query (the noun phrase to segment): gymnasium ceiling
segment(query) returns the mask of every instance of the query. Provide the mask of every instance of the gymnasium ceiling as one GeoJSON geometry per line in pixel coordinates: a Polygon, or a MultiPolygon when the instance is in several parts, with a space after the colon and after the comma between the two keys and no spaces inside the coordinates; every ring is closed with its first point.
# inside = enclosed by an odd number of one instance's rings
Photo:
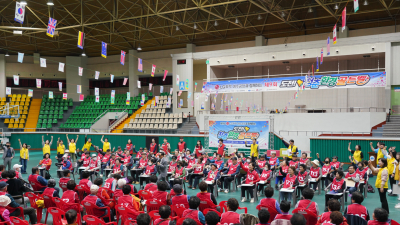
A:
{"type": "Polygon", "coordinates": [[[24,25],[14,21],[15,1],[7,0],[0,0],[0,52],[4,53],[7,49],[11,55],[20,52],[31,54],[38,51],[41,55],[54,56],[79,55],[83,52],[77,46],[77,32],[82,30],[86,34],[84,51],[89,56],[100,56],[101,46],[101,41],[108,42],[108,55],[120,54],[120,50],[136,49],[140,45],[143,51],[150,51],[185,47],[187,43],[193,43],[198,46],[255,40],[255,36],[262,35],[266,38],[286,37],[330,32],[336,21],[341,25],[341,12],[347,3],[347,25],[350,30],[394,25],[400,9],[400,0],[360,0],[360,8],[358,12],[354,13],[352,0],[233,0],[226,1],[220,0],[104,0],[53,0],[55,6],[47,6],[47,0],[27,0],[27,6],[24,25]],[[49,16],[58,20],[57,27],[58,34],[52,38],[45,35],[49,16]],[[23,30],[22,36],[15,36],[12,30],[23,30]]]}

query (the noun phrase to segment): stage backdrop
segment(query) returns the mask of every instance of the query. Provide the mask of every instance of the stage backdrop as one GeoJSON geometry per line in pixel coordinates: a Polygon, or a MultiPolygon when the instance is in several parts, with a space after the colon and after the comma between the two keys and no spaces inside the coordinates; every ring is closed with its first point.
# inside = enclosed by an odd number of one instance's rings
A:
{"type": "Polygon", "coordinates": [[[305,89],[315,90],[320,89],[345,88],[379,87],[386,87],[386,72],[368,72],[366,73],[337,74],[325,75],[291,77],[267,78],[259,79],[237,80],[207,82],[203,87],[202,93],[221,93],[244,92],[277,91],[298,90],[305,83],[305,89]]]}
{"type": "Polygon", "coordinates": [[[249,146],[252,142],[252,138],[257,138],[257,142],[260,149],[267,149],[269,145],[269,131],[270,129],[269,124],[269,120],[257,121],[213,121],[209,120],[209,147],[218,147],[218,140],[223,139],[224,144],[229,148],[245,148],[245,140],[249,146]]]}

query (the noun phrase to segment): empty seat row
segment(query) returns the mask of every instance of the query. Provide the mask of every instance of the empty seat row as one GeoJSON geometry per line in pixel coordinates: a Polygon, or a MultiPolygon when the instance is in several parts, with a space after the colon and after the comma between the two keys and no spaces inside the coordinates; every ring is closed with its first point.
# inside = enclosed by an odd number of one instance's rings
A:
{"type": "Polygon", "coordinates": [[[145,113],[165,113],[165,109],[156,109],[146,108],[144,112],[145,113]]]}
{"type": "Polygon", "coordinates": [[[173,129],[178,129],[178,128],[177,124],[125,124],[124,129],[166,129],[164,130],[173,129]]]}
{"type": "Polygon", "coordinates": [[[172,123],[181,124],[182,122],[182,118],[177,119],[179,118],[172,119],[173,118],[169,119],[136,119],[132,121],[129,122],[134,124],[149,123],[158,123],[156,124],[163,123],[172,123]]]}

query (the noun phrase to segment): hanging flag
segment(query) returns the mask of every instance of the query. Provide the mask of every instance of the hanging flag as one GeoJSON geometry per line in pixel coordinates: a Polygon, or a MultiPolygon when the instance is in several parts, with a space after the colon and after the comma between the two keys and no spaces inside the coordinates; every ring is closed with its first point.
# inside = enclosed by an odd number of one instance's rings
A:
{"type": "Polygon", "coordinates": [[[18,53],[18,62],[23,63],[24,53],[18,53]]]}
{"type": "Polygon", "coordinates": [[[168,73],[168,70],[164,70],[164,75],[163,80],[164,82],[168,73]]]}
{"type": "Polygon", "coordinates": [[[189,89],[189,79],[186,79],[185,85],[185,89],[189,89]]]}
{"type": "Polygon", "coordinates": [[[46,67],[46,59],[44,58],[40,58],[40,67],[46,67]]]}
{"type": "Polygon", "coordinates": [[[151,83],[149,83],[149,91],[151,91],[152,87],[153,84],[151,83]]]}
{"type": "Polygon", "coordinates": [[[95,71],[95,79],[98,80],[100,72],[99,71],[95,71]]]}
{"type": "Polygon", "coordinates": [[[197,82],[195,82],[195,88],[194,93],[196,91],[197,87],[197,82]]]}
{"type": "Polygon", "coordinates": [[[221,98],[220,109],[221,110],[223,110],[223,98],[221,98]]]}
{"type": "Polygon", "coordinates": [[[196,94],[196,99],[199,99],[199,94],[196,94]]]}
{"type": "Polygon", "coordinates": [[[127,98],[129,101],[130,97],[130,92],[127,92],[127,98]]]}
{"type": "Polygon", "coordinates": [[[99,88],[96,87],[95,90],[95,96],[99,96],[99,88]]]}
{"type": "Polygon", "coordinates": [[[170,108],[171,102],[171,97],[168,97],[167,106],[167,108],[170,108]]]}
{"type": "Polygon", "coordinates": [[[176,75],[176,83],[178,87],[179,85],[179,75],[176,75]]]}
{"type": "Polygon", "coordinates": [[[63,72],[64,72],[64,70],[65,64],[60,62],[59,63],[58,71],[63,72]]]}
{"type": "Polygon", "coordinates": [[[82,94],[80,94],[79,99],[79,101],[84,101],[84,95],[82,94]]]}
{"type": "Polygon", "coordinates": [[[16,2],[15,16],[14,20],[19,23],[23,24],[24,23],[25,9],[25,5],[21,4],[20,2],[16,2]]]}
{"type": "Polygon", "coordinates": [[[11,95],[11,87],[6,87],[6,95],[11,95]]]}
{"type": "Polygon", "coordinates": [[[13,75],[14,85],[19,85],[19,76],[17,75],[13,75]]]}
{"type": "Polygon", "coordinates": [[[102,46],[101,55],[103,58],[107,58],[107,43],[103,42],[102,41],[102,46]]]}
{"type": "Polygon", "coordinates": [[[53,37],[54,35],[57,22],[58,21],[52,18],[50,16],[49,19],[47,30],[47,36],[53,37]]]}
{"type": "Polygon", "coordinates": [[[141,88],[141,81],[138,80],[137,83],[138,88],[141,88]]]}
{"type": "Polygon", "coordinates": [[[192,92],[189,92],[187,99],[188,97],[188,100],[191,96],[192,92]]]}
{"type": "Polygon", "coordinates": [[[163,88],[165,87],[161,86],[160,87],[160,93],[163,93],[163,88]]]}
{"type": "Polygon", "coordinates": [[[83,75],[83,68],[82,67],[78,67],[78,75],[81,76],[83,75]]]}
{"type": "Polygon", "coordinates": [[[100,98],[100,96],[95,96],[95,102],[98,103],[100,98]]]}
{"type": "Polygon", "coordinates": [[[128,78],[124,78],[123,85],[126,85],[128,80],[128,78]]]}
{"type": "Polygon", "coordinates": [[[314,65],[312,63],[312,74],[314,77],[314,65]]]}
{"type": "Polygon", "coordinates": [[[327,42],[327,55],[330,55],[330,38],[328,35],[327,42]]]}
{"type": "Polygon", "coordinates": [[[112,103],[110,104],[115,104],[115,97],[111,97],[110,102],[112,103]]]}
{"type": "Polygon", "coordinates": [[[337,33],[336,28],[336,23],[333,29],[333,44],[336,44],[337,39],[337,35],[336,31],[337,33]]]}
{"type": "Polygon", "coordinates": [[[173,92],[173,88],[170,88],[170,94],[171,96],[173,92]]]}
{"type": "Polygon", "coordinates": [[[155,96],[155,103],[158,104],[159,104],[159,96],[155,96]]]}
{"type": "Polygon", "coordinates": [[[142,99],[143,103],[145,100],[145,96],[146,95],[142,94],[142,99]]]}
{"type": "Polygon", "coordinates": [[[142,59],[140,58],[138,58],[138,70],[139,72],[143,72],[143,68],[142,59]]]}
{"type": "Polygon", "coordinates": [[[182,91],[179,91],[178,94],[179,97],[182,93],[182,91]]]}
{"type": "Polygon", "coordinates": [[[41,80],[42,79],[36,79],[37,88],[41,88],[41,82],[42,84],[41,80]]]}
{"type": "Polygon", "coordinates": [[[111,104],[114,104],[115,102],[115,90],[112,90],[111,93],[111,104]]]}
{"type": "Polygon", "coordinates": [[[316,72],[319,72],[319,60],[317,55],[316,62],[316,72]]]}
{"type": "Polygon", "coordinates": [[[202,102],[201,106],[201,110],[204,110],[204,102],[202,102]]]}
{"type": "Polygon", "coordinates": [[[126,105],[130,105],[130,99],[126,99],[126,105]]]}
{"type": "Polygon", "coordinates": [[[151,75],[153,78],[155,73],[156,67],[156,65],[153,64],[152,67],[151,75]]]}
{"type": "Polygon", "coordinates": [[[62,82],[58,82],[59,87],[59,91],[62,91],[62,82]]]}
{"type": "Polygon", "coordinates": [[[192,99],[191,101],[191,107],[195,106],[194,105],[194,101],[192,99]]]}
{"type": "Polygon", "coordinates": [[[33,90],[32,89],[28,89],[28,97],[32,97],[33,95],[33,90]]]}
{"type": "Polygon", "coordinates": [[[85,35],[83,32],[79,31],[78,36],[78,41],[77,46],[82,49],[83,49],[84,45],[84,41],[85,35]]]}
{"type": "Polygon", "coordinates": [[[120,62],[123,66],[125,62],[125,60],[126,52],[121,50],[121,53],[120,62]]]}
{"type": "Polygon", "coordinates": [[[359,4],[358,0],[354,0],[354,12],[356,13],[357,12],[359,8],[359,4]]]}
{"type": "Polygon", "coordinates": [[[79,93],[80,95],[81,91],[81,85],[77,85],[77,93],[79,93]]]}
{"type": "Polygon", "coordinates": [[[114,75],[112,74],[110,74],[110,82],[113,83],[114,79],[114,75]]]}
{"type": "Polygon", "coordinates": [[[213,110],[215,110],[215,105],[216,104],[212,103],[211,108],[213,110]]]}
{"type": "Polygon", "coordinates": [[[49,99],[53,99],[53,92],[51,91],[49,91],[49,99]]]}
{"type": "Polygon", "coordinates": [[[320,63],[322,66],[323,62],[323,48],[321,48],[321,56],[320,63]]]}
{"type": "Polygon", "coordinates": [[[345,30],[346,24],[346,6],[342,12],[342,32],[345,30]]]}
{"type": "Polygon", "coordinates": [[[63,93],[63,100],[67,100],[67,93],[63,93]]]}
{"type": "Polygon", "coordinates": [[[225,98],[224,102],[228,101],[227,100],[228,95],[226,95],[225,98]]]}

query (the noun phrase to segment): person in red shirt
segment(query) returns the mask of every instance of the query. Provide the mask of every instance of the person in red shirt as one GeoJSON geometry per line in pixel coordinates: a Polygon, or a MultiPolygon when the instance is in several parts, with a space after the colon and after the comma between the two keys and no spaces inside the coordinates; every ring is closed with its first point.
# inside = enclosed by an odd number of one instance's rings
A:
{"type": "MultiPolygon", "coordinates": [[[[291,166],[293,167],[289,167],[288,172],[286,173],[282,170],[282,166],[280,169],[280,173],[284,176],[285,176],[285,180],[282,187],[284,189],[295,189],[295,187],[297,187],[299,183],[296,175],[295,174],[295,167],[291,166]]],[[[283,201],[284,200],[292,201],[292,192],[283,192],[281,189],[280,193],[280,197],[283,201]]]]}
{"type": "Polygon", "coordinates": [[[173,221],[169,218],[171,214],[171,207],[168,205],[164,205],[159,208],[159,212],[160,218],[156,219],[153,224],[158,225],[175,225],[175,222],[173,221]]]}
{"type": "Polygon", "coordinates": [[[183,137],[180,137],[180,142],[178,142],[177,146],[180,153],[184,152],[186,150],[187,146],[183,139],[183,137]]]}
{"type": "Polygon", "coordinates": [[[128,214],[129,220],[136,220],[137,216],[139,215],[138,210],[139,212],[139,205],[131,195],[130,193],[131,191],[131,186],[129,185],[124,185],[122,188],[123,195],[118,198],[118,205],[123,205],[123,206],[132,210],[136,212],[135,214],[128,214]]]}
{"type": "Polygon", "coordinates": [[[268,210],[266,209],[262,209],[258,211],[259,224],[255,224],[258,225],[268,225],[271,223],[268,223],[268,222],[270,218],[270,214],[268,210]]]}
{"type": "Polygon", "coordinates": [[[198,140],[196,145],[195,148],[195,152],[196,158],[199,158],[202,154],[204,152],[203,147],[200,140],[198,140]]]}
{"type": "Polygon", "coordinates": [[[256,183],[260,181],[259,175],[257,171],[255,169],[255,164],[256,163],[253,162],[249,163],[248,169],[244,167],[243,168],[247,175],[246,174],[246,179],[244,183],[242,184],[250,185],[252,186],[241,186],[241,190],[242,202],[246,201],[245,194],[246,189],[249,193],[251,197],[251,198],[250,202],[253,203],[254,201],[254,188],[256,187],[256,183]]]}
{"type": "Polygon", "coordinates": [[[335,211],[330,214],[330,223],[324,223],[324,225],[326,224],[327,225],[332,224],[336,225],[340,225],[342,224],[344,219],[342,218],[344,218],[341,212],[335,211]]]}
{"type": "Polygon", "coordinates": [[[319,210],[318,205],[317,203],[312,201],[314,195],[314,191],[312,189],[308,188],[304,188],[302,192],[303,199],[302,199],[296,203],[295,209],[307,209],[312,212],[317,216],[319,215],[319,210]]]}
{"type": "Polygon", "coordinates": [[[153,198],[156,199],[164,204],[166,204],[170,205],[171,203],[171,197],[169,193],[165,191],[167,190],[169,186],[167,182],[165,181],[160,181],[158,182],[157,183],[157,189],[152,194],[153,198]]]}
{"type": "Polygon", "coordinates": [[[223,144],[223,139],[219,139],[219,143],[218,147],[217,154],[219,154],[223,156],[225,156],[225,154],[227,150],[226,146],[223,144]]]}
{"type": "Polygon", "coordinates": [[[200,199],[196,196],[191,196],[189,200],[189,206],[190,208],[185,210],[182,214],[182,218],[190,218],[196,221],[196,222],[198,221],[204,225],[205,223],[205,221],[204,214],[200,211],[196,209],[200,206],[200,199]]]}
{"type": "Polygon", "coordinates": [[[360,217],[367,221],[371,219],[370,218],[367,208],[360,203],[362,203],[364,199],[363,195],[360,192],[356,191],[358,192],[353,192],[351,199],[352,204],[347,206],[344,212],[344,214],[351,215],[359,216],[360,217]]]}
{"type": "Polygon", "coordinates": [[[376,208],[374,211],[372,216],[373,220],[369,220],[368,223],[368,225],[389,225],[388,220],[388,213],[385,209],[381,208],[376,208]]]}
{"type": "Polygon", "coordinates": [[[171,149],[170,144],[168,143],[166,138],[164,138],[164,141],[162,145],[160,144],[159,143],[160,151],[162,151],[160,150],[164,151],[165,155],[166,154],[170,153],[171,149]]]}
{"type": "Polygon", "coordinates": [[[258,184],[258,194],[260,197],[260,192],[264,189],[265,185],[270,184],[271,180],[273,176],[271,169],[270,171],[270,166],[267,162],[262,169],[263,169],[262,173],[260,175],[260,182],[258,184]]]}
{"type": "Polygon", "coordinates": [[[227,211],[221,214],[221,219],[220,224],[224,225],[233,224],[240,224],[240,214],[236,212],[239,206],[238,200],[234,198],[230,198],[227,202],[227,211]]]}
{"type": "Polygon", "coordinates": [[[193,172],[189,177],[189,184],[188,188],[196,189],[196,187],[199,182],[200,178],[201,178],[204,176],[203,172],[205,164],[203,164],[203,158],[201,157],[199,158],[198,158],[196,163],[192,166],[193,170],[193,172]],[[193,180],[194,180],[194,184],[193,184],[193,180]],[[193,185],[192,187],[192,183],[193,185]]]}
{"type": "MultiPolygon", "coordinates": [[[[173,181],[173,186],[177,184],[181,186],[182,186],[183,180],[178,178],[175,178],[173,181]]],[[[173,188],[171,188],[170,193],[171,198],[175,196],[177,194],[175,193],[173,188]]],[[[187,194],[185,189],[184,191],[183,189],[183,194],[185,195],[187,194]]]]}
{"type": "MultiPolygon", "coordinates": [[[[76,191],[75,190],[76,184],[74,180],[71,180],[67,182],[67,190],[63,192],[61,199],[63,202],[71,204],[74,203],[80,203],[79,197],[76,191]]],[[[67,211],[71,209],[73,209],[79,211],[83,211],[83,207],[81,206],[80,205],[79,210],[76,206],[72,206],[65,204],[63,208],[62,209],[63,211],[67,211]]]]}
{"type": "Polygon", "coordinates": [[[332,198],[338,199],[342,196],[338,195],[335,194],[339,193],[344,193],[344,192],[346,189],[346,183],[344,179],[343,178],[344,174],[342,170],[338,170],[336,173],[336,177],[335,178],[327,177],[328,179],[332,181],[331,187],[330,188],[331,190],[327,193],[325,195],[325,204],[326,202],[326,205],[330,198],[332,198]]]}
{"type": "Polygon", "coordinates": [[[68,181],[70,180],[70,170],[66,169],[64,170],[63,171],[63,176],[65,177],[60,178],[59,182],[59,186],[63,191],[63,192],[67,190],[67,186],[66,186],[68,181]]]}
{"type": "MultiPolygon", "coordinates": [[[[216,205],[218,205],[218,202],[217,202],[215,197],[212,192],[210,193],[207,192],[208,186],[208,184],[204,181],[203,181],[199,183],[199,188],[201,192],[197,193],[197,195],[196,195],[201,201],[205,201],[209,200],[213,202],[216,205]]],[[[212,190],[213,190],[213,187],[209,188],[212,190]]]]}
{"type": "Polygon", "coordinates": [[[171,198],[171,205],[179,206],[180,207],[189,208],[189,202],[190,196],[183,194],[182,195],[183,191],[182,187],[180,184],[176,184],[173,186],[173,190],[175,194],[175,196],[171,198]]]}
{"type": "Polygon", "coordinates": [[[151,153],[156,154],[158,151],[157,147],[159,146],[156,144],[156,143],[154,138],[153,137],[151,144],[150,142],[149,150],[151,153]]]}
{"type": "Polygon", "coordinates": [[[213,211],[209,211],[205,216],[205,220],[207,225],[215,225],[219,224],[220,220],[220,216],[215,212],[213,211]]]}
{"type": "MultiPolygon", "coordinates": [[[[333,212],[339,212],[341,207],[341,205],[338,200],[334,199],[330,199],[327,206],[328,212],[326,212],[320,215],[318,221],[317,220],[317,225],[320,225],[324,223],[329,223],[330,221],[330,214],[333,212]]],[[[348,225],[346,218],[343,217],[343,221],[342,225],[348,225]]]]}

